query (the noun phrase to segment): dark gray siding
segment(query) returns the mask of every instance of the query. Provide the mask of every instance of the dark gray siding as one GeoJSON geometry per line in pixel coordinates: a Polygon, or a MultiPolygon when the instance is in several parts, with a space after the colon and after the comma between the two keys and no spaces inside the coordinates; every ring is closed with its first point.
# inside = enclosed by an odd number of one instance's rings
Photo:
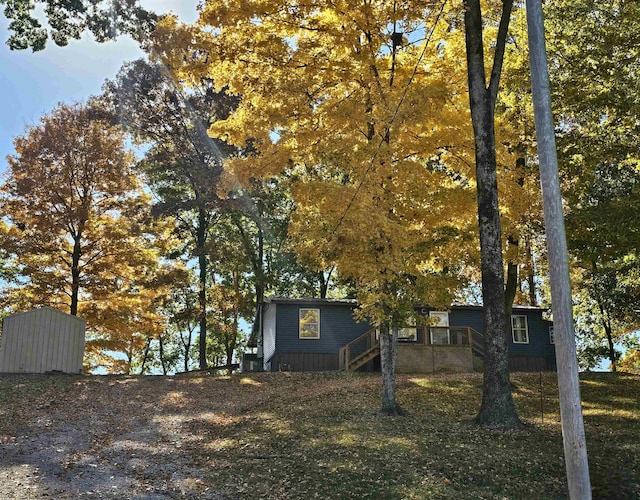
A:
{"type": "Polygon", "coordinates": [[[543,342],[543,356],[549,365],[549,370],[556,370],[556,362],[555,345],[550,343],[549,334],[549,328],[553,326],[553,322],[544,320],[542,321],[543,335],[545,339],[543,342]]]}
{"type": "MultiPolygon", "coordinates": [[[[356,322],[353,316],[354,304],[324,302],[316,299],[283,300],[265,304],[264,319],[264,357],[266,370],[288,369],[294,371],[338,370],[338,354],[341,347],[370,330],[372,326],[366,322],[356,322]],[[299,339],[299,311],[302,307],[320,309],[320,339],[299,339]]],[[[549,341],[549,327],[551,323],[542,319],[542,310],[515,307],[513,313],[527,316],[529,344],[513,344],[512,335],[508,335],[510,365],[510,369],[516,371],[555,370],[555,348],[549,341]]],[[[475,306],[452,306],[449,312],[449,323],[451,327],[469,327],[483,334],[483,308],[475,306]]],[[[423,328],[418,326],[418,343],[423,343],[423,328]]],[[[428,307],[419,311],[428,316],[428,307]]]]}
{"type": "Polygon", "coordinates": [[[509,339],[509,355],[516,357],[543,358],[548,354],[550,345],[549,339],[547,322],[543,320],[541,311],[535,311],[521,310],[514,308],[513,315],[525,315],[527,319],[529,339],[529,344],[517,343],[513,343],[513,337],[510,332],[509,339]]]}
{"type": "MultiPolygon", "coordinates": [[[[330,356],[307,356],[303,365],[315,368],[305,368],[305,371],[337,369],[338,355],[340,348],[371,329],[370,325],[365,322],[357,322],[353,316],[354,307],[342,304],[331,304],[307,305],[278,303],[276,313],[277,335],[277,343],[275,352],[277,359],[277,363],[272,364],[271,370],[278,370],[278,364],[301,365],[303,358],[291,356],[293,353],[309,355],[316,354],[325,354],[330,356]],[[320,310],[320,339],[299,339],[299,312],[300,308],[315,308],[320,310]]],[[[298,370],[294,365],[287,368],[298,370]]]]}
{"type": "Polygon", "coordinates": [[[450,326],[468,327],[472,328],[478,332],[482,333],[484,332],[483,319],[483,309],[452,309],[449,314],[449,320],[450,326]]]}
{"type": "Polygon", "coordinates": [[[339,369],[338,360],[338,354],[334,353],[315,353],[293,352],[284,352],[276,355],[273,359],[272,366],[274,370],[295,371],[336,371],[339,369]]]}

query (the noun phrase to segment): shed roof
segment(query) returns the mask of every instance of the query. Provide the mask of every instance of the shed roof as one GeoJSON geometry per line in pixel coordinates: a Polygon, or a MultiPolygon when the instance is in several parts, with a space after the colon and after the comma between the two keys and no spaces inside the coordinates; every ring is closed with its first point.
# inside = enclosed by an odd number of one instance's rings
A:
{"type": "Polygon", "coordinates": [[[46,312],[51,312],[65,317],[70,321],[76,321],[86,323],[86,320],[77,316],[74,316],[51,307],[47,306],[44,306],[37,309],[32,310],[24,312],[13,314],[6,316],[5,319],[10,318],[16,318],[21,316],[32,315],[40,315],[46,312]]]}

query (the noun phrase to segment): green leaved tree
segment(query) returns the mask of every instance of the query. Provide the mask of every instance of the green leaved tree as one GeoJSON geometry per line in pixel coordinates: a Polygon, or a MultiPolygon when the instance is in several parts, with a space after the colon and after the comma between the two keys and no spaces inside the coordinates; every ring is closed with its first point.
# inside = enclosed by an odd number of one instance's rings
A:
{"type": "Polygon", "coordinates": [[[559,156],[567,209],[567,228],[569,249],[576,261],[577,310],[581,316],[578,324],[589,325],[581,329],[583,361],[588,365],[596,363],[603,357],[609,358],[612,371],[617,367],[616,344],[625,344],[639,324],[637,303],[640,299],[640,289],[637,278],[640,272],[640,222],[637,216],[640,205],[640,158],[639,154],[640,120],[640,93],[638,89],[638,73],[640,66],[637,55],[637,48],[640,41],[640,6],[635,2],[608,0],[598,3],[564,0],[549,3],[545,11],[549,21],[549,46],[556,111],[559,123],[559,156]]]}
{"type": "Polygon", "coordinates": [[[6,42],[12,50],[22,50],[30,48],[35,52],[45,49],[47,40],[51,39],[59,46],[66,46],[70,40],[77,40],[86,32],[91,32],[98,42],[103,42],[116,39],[120,35],[130,35],[139,42],[146,39],[153,30],[157,21],[157,16],[141,6],[139,0],[116,0],[112,1],[94,0],[0,0],[0,6],[4,6],[3,14],[10,21],[9,29],[12,33],[6,42]],[[37,15],[36,8],[43,8],[46,21],[44,26],[41,21],[42,17],[37,15]]]}

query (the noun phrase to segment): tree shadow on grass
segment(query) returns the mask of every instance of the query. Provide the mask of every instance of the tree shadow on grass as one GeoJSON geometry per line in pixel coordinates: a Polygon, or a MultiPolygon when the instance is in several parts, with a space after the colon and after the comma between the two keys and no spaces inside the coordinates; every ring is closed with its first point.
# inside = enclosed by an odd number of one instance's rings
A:
{"type": "MultiPolygon", "coordinates": [[[[479,430],[465,424],[476,413],[480,401],[479,376],[421,377],[402,376],[398,378],[399,402],[410,412],[404,417],[380,417],[380,379],[375,375],[283,373],[191,378],[144,377],[78,377],[61,381],[43,379],[24,386],[24,395],[14,392],[7,399],[18,404],[13,416],[0,425],[0,434],[12,433],[15,441],[0,447],[6,465],[39,467],[39,476],[32,478],[39,494],[65,498],[88,496],[111,498],[303,498],[311,496],[338,498],[446,498],[461,497],[558,498],[566,496],[560,427],[556,422],[516,432],[479,430]]],[[[620,499],[638,496],[638,445],[628,439],[637,427],[633,401],[622,395],[620,411],[585,416],[595,496],[620,499]]],[[[535,377],[519,376],[517,398],[535,395],[535,377]]],[[[608,407],[603,395],[585,390],[585,403],[608,407]]],[[[521,401],[525,420],[534,419],[535,405],[521,401]]],[[[0,379],[1,389],[12,391],[25,382],[0,379]]],[[[638,388],[637,378],[623,392],[638,388]]],[[[549,408],[555,404],[548,395],[549,408]]]]}

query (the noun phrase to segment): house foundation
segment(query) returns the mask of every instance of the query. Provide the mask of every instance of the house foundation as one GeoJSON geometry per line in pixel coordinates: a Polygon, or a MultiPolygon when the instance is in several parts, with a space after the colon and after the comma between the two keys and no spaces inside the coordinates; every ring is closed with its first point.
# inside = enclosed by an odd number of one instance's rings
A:
{"type": "Polygon", "coordinates": [[[474,371],[474,362],[472,352],[469,346],[459,345],[442,346],[430,345],[416,345],[398,344],[398,355],[396,365],[396,372],[403,374],[448,372],[451,373],[465,373],[474,371]]]}

